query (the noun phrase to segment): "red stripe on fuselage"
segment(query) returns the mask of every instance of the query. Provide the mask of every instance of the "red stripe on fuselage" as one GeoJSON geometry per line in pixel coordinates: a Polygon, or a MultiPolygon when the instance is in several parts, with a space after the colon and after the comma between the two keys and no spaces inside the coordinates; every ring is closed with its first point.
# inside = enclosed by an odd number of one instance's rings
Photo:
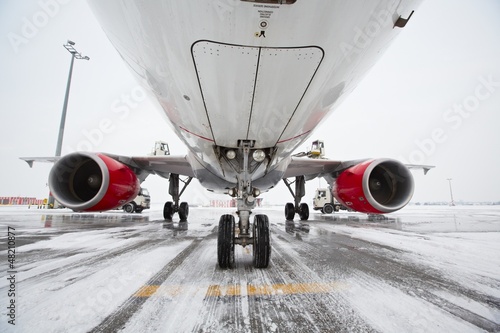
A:
{"type": "Polygon", "coordinates": [[[309,133],[310,132],[312,131],[310,130],[308,131],[307,131],[303,133],[291,138],[278,141],[278,144],[281,143],[293,140],[309,133]]]}
{"type": "Polygon", "coordinates": [[[188,130],[187,129],[180,126],[178,127],[180,128],[188,133],[189,133],[195,136],[208,141],[213,142],[215,141],[211,139],[194,133],[188,130]]]}

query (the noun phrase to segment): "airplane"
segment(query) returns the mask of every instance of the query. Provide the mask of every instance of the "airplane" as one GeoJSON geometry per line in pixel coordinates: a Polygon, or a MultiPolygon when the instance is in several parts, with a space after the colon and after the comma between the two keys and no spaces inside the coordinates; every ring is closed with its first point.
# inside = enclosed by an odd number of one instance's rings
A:
{"type": "Polygon", "coordinates": [[[414,183],[410,168],[422,167],[425,173],[432,167],[409,165],[388,158],[345,161],[300,157],[292,154],[354,89],[407,23],[421,0],[322,0],[226,0],[154,1],[88,0],[91,8],[109,39],[137,79],[158,102],[168,123],[189,150],[186,156],[122,156],[108,153],[76,152],[57,158],[24,158],[30,165],[35,161],[55,161],[49,176],[50,193],[63,205],[76,211],[102,211],[121,206],[137,195],[142,181],[151,173],[167,179],[172,200],[165,203],[163,213],[165,220],[171,220],[176,212],[182,222],[188,219],[189,203],[179,201],[186,187],[194,177],[209,191],[227,194],[237,200],[238,229],[234,215],[227,214],[220,216],[217,246],[217,261],[220,268],[232,268],[235,262],[235,245],[253,246],[253,267],[265,269],[269,265],[271,253],[269,218],[263,214],[251,215],[259,194],[270,190],[283,180],[294,197],[294,202],[285,205],[285,218],[292,221],[297,213],[302,221],[309,218],[309,205],[300,202],[305,194],[305,181],[323,176],[334,188],[334,195],[343,205],[355,211],[382,215],[403,208],[413,196],[414,183]]]}

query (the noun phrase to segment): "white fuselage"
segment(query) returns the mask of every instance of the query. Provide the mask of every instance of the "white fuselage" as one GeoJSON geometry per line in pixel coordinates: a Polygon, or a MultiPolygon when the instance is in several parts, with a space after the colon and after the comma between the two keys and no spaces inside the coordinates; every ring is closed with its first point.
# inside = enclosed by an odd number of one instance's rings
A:
{"type": "Polygon", "coordinates": [[[239,172],[222,161],[213,147],[237,147],[242,140],[252,140],[254,148],[275,148],[269,167],[262,166],[252,171],[251,178],[264,191],[273,186],[281,179],[292,152],[307,139],[315,128],[356,86],[401,29],[392,27],[399,16],[407,17],[420,0],[298,0],[292,4],[277,4],[238,0],[134,1],[108,0],[90,0],[92,7],[108,37],[131,69],[158,101],[174,130],[190,150],[189,159],[195,173],[202,184],[214,190],[223,190],[235,184],[239,172]]]}

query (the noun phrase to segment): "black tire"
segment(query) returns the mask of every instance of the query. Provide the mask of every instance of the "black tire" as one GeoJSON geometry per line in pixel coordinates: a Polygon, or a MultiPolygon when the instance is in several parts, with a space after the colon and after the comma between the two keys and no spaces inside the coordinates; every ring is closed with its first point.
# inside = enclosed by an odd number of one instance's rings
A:
{"type": "Polygon", "coordinates": [[[301,220],[304,221],[308,220],[309,216],[309,209],[308,204],[305,203],[301,203],[299,206],[299,215],[301,220]]]}
{"type": "Polygon", "coordinates": [[[295,207],[293,203],[287,203],[285,206],[285,216],[286,220],[291,221],[294,219],[295,213],[295,207]]]}
{"type": "Polygon", "coordinates": [[[142,207],[137,207],[135,210],[136,213],[142,213],[143,209],[142,207]]]}
{"type": "Polygon", "coordinates": [[[135,210],[135,204],[132,202],[130,202],[123,206],[123,210],[127,213],[133,213],[135,210]]]}
{"type": "Polygon", "coordinates": [[[323,208],[325,214],[332,214],[334,210],[334,207],[330,204],[325,204],[323,208]]]}
{"type": "Polygon", "coordinates": [[[189,206],[187,202],[182,202],[179,207],[179,217],[181,221],[187,221],[187,220],[189,213],[189,206]]]}
{"type": "Polygon", "coordinates": [[[254,240],[253,249],[253,262],[255,268],[267,268],[269,264],[270,256],[271,252],[270,239],[270,234],[268,217],[265,215],[256,215],[254,219],[253,230],[253,236],[254,240]]]}
{"type": "Polygon", "coordinates": [[[235,220],[233,215],[227,214],[226,215],[222,215],[219,221],[218,237],[217,248],[217,257],[218,263],[220,268],[224,269],[233,267],[234,261],[234,250],[235,244],[234,240],[235,232],[235,220]]]}
{"type": "Polygon", "coordinates": [[[171,202],[166,202],[164,206],[163,215],[165,220],[171,221],[172,220],[173,212],[174,214],[173,203],[171,202]]]}

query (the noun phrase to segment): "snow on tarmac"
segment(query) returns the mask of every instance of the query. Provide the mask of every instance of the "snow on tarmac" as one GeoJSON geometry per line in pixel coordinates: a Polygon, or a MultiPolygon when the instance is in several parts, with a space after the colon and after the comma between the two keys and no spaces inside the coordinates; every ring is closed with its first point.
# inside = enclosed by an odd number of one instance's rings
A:
{"type": "Polygon", "coordinates": [[[109,260],[106,264],[95,267],[77,267],[60,273],[57,279],[39,280],[35,283],[22,288],[22,299],[19,310],[19,332],[87,332],[97,325],[108,315],[146,282],[154,273],[157,268],[172,259],[187,243],[181,243],[172,248],[160,247],[145,253],[131,253],[116,260],[109,260]]]}
{"type": "MultiPolygon", "coordinates": [[[[404,223],[398,226],[401,230],[387,228],[391,221],[360,226],[354,224],[346,225],[322,225],[322,228],[354,238],[389,247],[404,252],[400,259],[422,267],[429,267],[466,288],[474,290],[481,294],[500,298],[500,208],[480,207],[455,207],[443,208],[442,214],[422,219],[425,208],[411,207],[396,215],[396,225],[402,219],[404,223]],[[407,219],[410,214],[412,218],[420,216],[420,220],[407,219]]],[[[477,332],[478,328],[465,322],[461,323],[451,319],[448,313],[433,305],[408,295],[380,280],[376,281],[371,278],[358,276],[351,281],[351,287],[347,292],[349,299],[370,323],[379,330],[385,332],[421,332],[438,331],[461,332],[477,332]]],[[[432,294],[495,323],[500,323],[500,308],[479,303],[471,299],[442,290],[429,290],[432,294]]],[[[431,210],[435,215],[436,210],[431,210]]]]}
{"type": "Polygon", "coordinates": [[[477,332],[478,328],[467,322],[463,321],[458,321],[440,308],[423,300],[407,294],[379,280],[363,275],[349,280],[350,288],[346,289],[345,294],[354,307],[366,320],[374,328],[382,332],[392,332],[396,333],[403,332],[477,332]]]}
{"type": "MultiPolygon", "coordinates": [[[[49,239],[17,247],[16,253],[28,253],[58,250],[67,255],[49,258],[23,265],[19,259],[17,281],[19,288],[17,299],[19,304],[16,328],[8,332],[87,332],[97,325],[108,315],[151,278],[158,269],[170,261],[191,242],[187,241],[171,242],[154,248],[147,245],[152,239],[139,236],[133,237],[137,233],[146,232],[151,229],[151,225],[142,225],[97,230],[71,232],[55,236],[49,239]]],[[[0,288],[6,287],[7,283],[6,279],[1,279],[0,288]]],[[[0,324],[1,333],[7,323],[3,320],[0,324]]]]}
{"type": "MultiPolygon", "coordinates": [[[[273,253],[270,268],[263,270],[252,269],[252,248],[237,248],[237,266],[231,270],[219,270],[216,264],[216,229],[218,218],[224,210],[192,208],[189,226],[162,223],[160,211],[152,211],[142,215],[117,213],[85,215],[64,211],[51,213],[0,207],[0,228],[5,231],[7,224],[16,228],[18,246],[16,250],[17,326],[7,325],[5,305],[1,303],[0,332],[89,332],[138,299],[142,302],[124,317],[124,324],[109,330],[127,332],[148,331],[203,332],[281,332],[311,330],[321,332],[349,331],[358,332],[463,332],[500,331],[500,207],[412,207],[388,216],[387,220],[369,221],[363,214],[343,213],[332,215],[312,214],[306,229],[286,230],[281,208],[261,209],[271,220],[273,253]],[[148,285],[158,291],[150,297],[137,297],[137,292],[148,285]],[[266,290],[266,295],[256,295],[254,290],[266,290]]],[[[0,281],[0,295],[7,295],[8,281],[4,277],[0,281]]],[[[1,251],[5,258],[6,231],[0,235],[1,251]]],[[[6,259],[0,265],[4,276],[7,271],[6,259]]]]}
{"type": "MultiPolygon", "coordinates": [[[[418,232],[403,230],[396,230],[373,226],[368,228],[339,225],[330,225],[328,229],[341,234],[404,251],[404,259],[439,270],[448,275],[453,276],[455,280],[468,288],[472,288],[482,293],[500,298],[500,248],[500,231],[481,231],[481,227],[476,226],[476,231],[461,232],[457,231],[433,233],[434,226],[427,225],[428,230],[422,230],[418,232]]],[[[492,210],[498,213],[496,220],[492,218],[492,223],[496,222],[500,227],[500,210],[492,210]]],[[[468,221],[467,230],[473,229],[474,221],[468,221]]]]}

